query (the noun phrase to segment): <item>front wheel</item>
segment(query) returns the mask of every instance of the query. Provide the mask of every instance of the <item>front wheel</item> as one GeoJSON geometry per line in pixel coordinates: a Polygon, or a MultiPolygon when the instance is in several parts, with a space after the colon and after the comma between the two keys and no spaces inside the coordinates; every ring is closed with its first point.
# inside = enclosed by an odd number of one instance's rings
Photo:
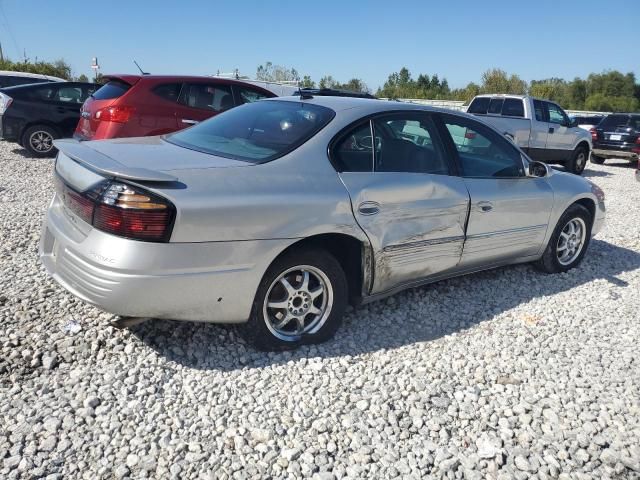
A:
{"type": "Polygon", "coordinates": [[[332,337],[340,326],[348,297],[346,276],[338,261],[328,252],[318,249],[304,249],[286,253],[267,270],[260,284],[254,300],[250,319],[243,327],[244,336],[248,341],[261,350],[281,350],[294,348],[303,344],[323,342],[332,337]]]}
{"type": "Polygon", "coordinates": [[[587,148],[583,146],[578,146],[574,151],[570,160],[567,161],[566,166],[566,170],[579,176],[584,170],[586,165],[589,152],[587,148]]]}
{"type": "Polygon", "coordinates": [[[565,272],[577,266],[582,260],[590,242],[592,223],[591,215],[587,209],[581,205],[573,204],[565,211],[558,222],[541,259],[535,263],[536,267],[547,273],[556,273],[565,272]]]}

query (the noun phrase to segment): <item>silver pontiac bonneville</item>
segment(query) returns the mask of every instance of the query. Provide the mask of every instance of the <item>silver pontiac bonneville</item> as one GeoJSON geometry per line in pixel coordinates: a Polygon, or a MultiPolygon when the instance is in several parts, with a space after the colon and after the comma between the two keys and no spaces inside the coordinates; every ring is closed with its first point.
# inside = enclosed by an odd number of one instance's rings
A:
{"type": "Polygon", "coordinates": [[[146,317],[215,322],[241,323],[248,339],[261,349],[280,349],[328,339],[337,331],[347,303],[366,303],[405,289],[450,277],[509,264],[532,262],[547,273],[564,272],[580,264],[591,238],[603,225],[605,214],[603,191],[586,179],[533,162],[500,133],[467,114],[409,104],[368,99],[302,96],[260,101],[235,108],[191,128],[167,136],[84,142],[57,140],[59,152],[55,167],[56,193],[48,210],[39,255],[50,274],[70,292],[108,312],[129,317],[146,317]]]}

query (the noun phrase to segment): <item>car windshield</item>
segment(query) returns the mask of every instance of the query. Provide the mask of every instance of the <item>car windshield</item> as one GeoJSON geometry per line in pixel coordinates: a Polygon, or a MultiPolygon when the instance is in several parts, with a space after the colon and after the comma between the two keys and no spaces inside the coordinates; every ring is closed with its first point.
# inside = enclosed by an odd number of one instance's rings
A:
{"type": "Polygon", "coordinates": [[[302,102],[280,101],[260,101],[243,105],[227,111],[188,129],[165,136],[166,140],[179,146],[207,153],[252,163],[263,163],[280,157],[300,146],[323,128],[334,117],[335,112],[327,108],[302,102]]]}

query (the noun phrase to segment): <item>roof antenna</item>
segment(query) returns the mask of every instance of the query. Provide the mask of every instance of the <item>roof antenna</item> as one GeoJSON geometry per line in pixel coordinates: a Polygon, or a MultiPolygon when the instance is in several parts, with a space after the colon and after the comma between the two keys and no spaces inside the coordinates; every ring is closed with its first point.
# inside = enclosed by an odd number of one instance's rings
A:
{"type": "Polygon", "coordinates": [[[303,88],[303,85],[299,78],[298,81],[298,88],[299,88],[298,92],[300,96],[300,100],[310,99],[314,98],[310,91],[304,91],[307,90],[303,88]]]}
{"type": "Polygon", "coordinates": [[[133,62],[137,67],[142,75],[149,75],[149,73],[148,72],[144,72],[139,65],[136,60],[133,60],[133,62]]]}

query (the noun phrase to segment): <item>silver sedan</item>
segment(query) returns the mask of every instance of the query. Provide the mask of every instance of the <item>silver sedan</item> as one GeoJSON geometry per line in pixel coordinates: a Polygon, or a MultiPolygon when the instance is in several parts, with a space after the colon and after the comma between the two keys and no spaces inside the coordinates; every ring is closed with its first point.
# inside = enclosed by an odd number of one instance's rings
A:
{"type": "Polygon", "coordinates": [[[118,315],[214,322],[241,323],[248,339],[262,349],[278,349],[327,340],[337,331],[346,305],[370,302],[402,290],[450,277],[515,263],[532,262],[549,274],[576,268],[585,254],[591,237],[602,227],[605,215],[604,196],[600,188],[578,176],[557,171],[531,160],[496,130],[466,114],[395,102],[310,95],[262,101],[238,107],[188,129],[167,136],[84,142],[59,139],[55,170],[56,192],[47,212],[40,247],[40,256],[49,273],[64,287],[87,302],[118,315]]]}

